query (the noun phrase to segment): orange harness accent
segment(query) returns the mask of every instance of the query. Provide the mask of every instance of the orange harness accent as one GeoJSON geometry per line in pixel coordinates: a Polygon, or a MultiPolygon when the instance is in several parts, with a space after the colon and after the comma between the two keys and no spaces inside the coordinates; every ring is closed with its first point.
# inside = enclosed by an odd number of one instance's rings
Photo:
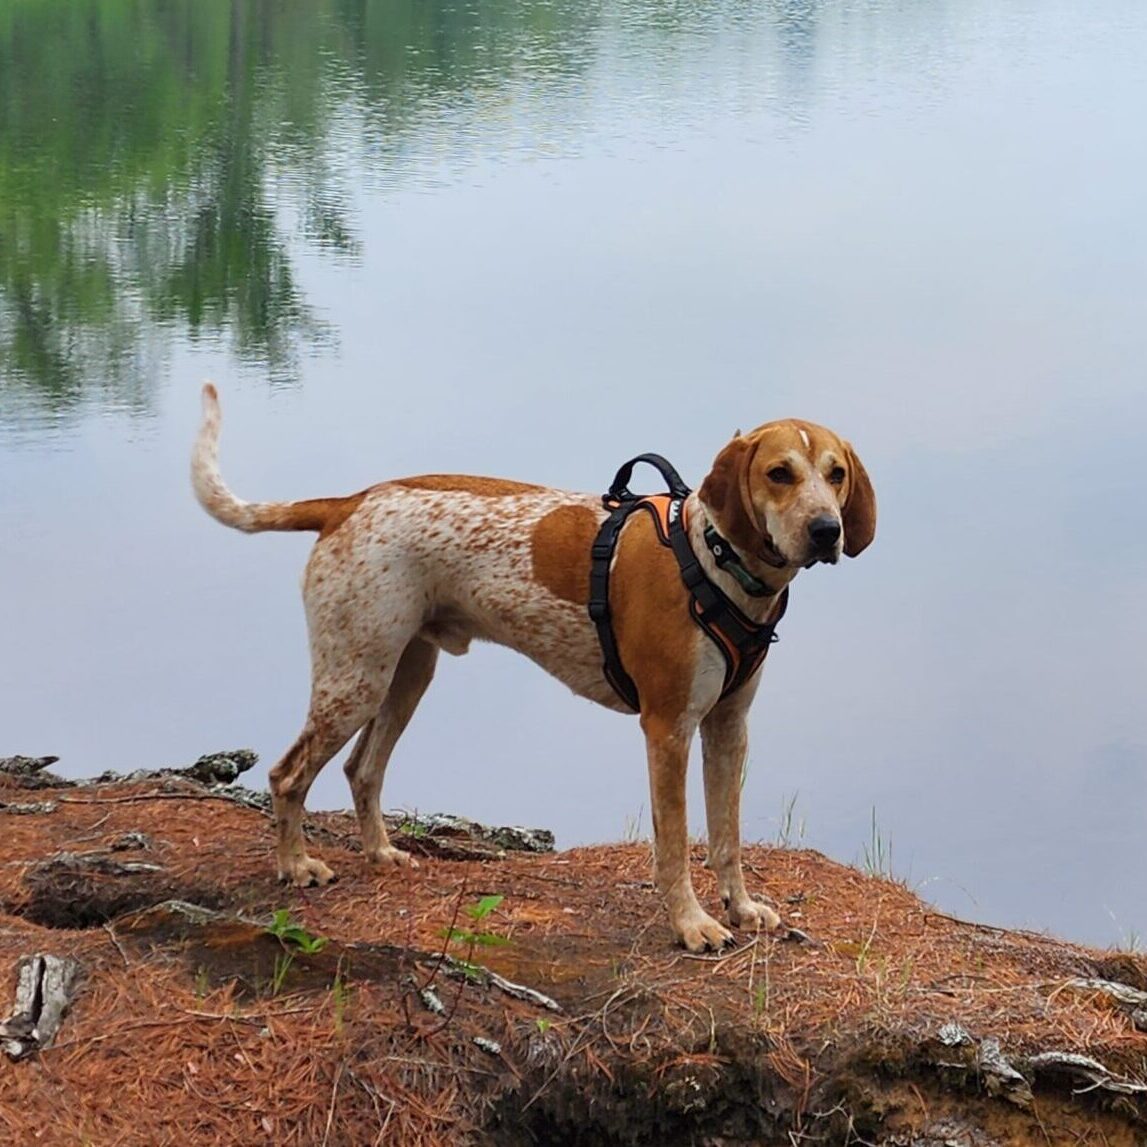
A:
{"type": "Polygon", "coordinates": [[[633,710],[641,711],[637,687],[623,667],[610,620],[608,593],[609,569],[620,532],[630,514],[640,508],[652,516],[659,541],[673,550],[683,581],[690,593],[690,615],[722,652],[726,668],[722,699],[738,689],[758,671],[772,643],[777,640],[775,629],[788,607],[788,587],[782,589],[767,621],[759,624],[746,616],[706,575],[689,542],[684,515],[685,500],[690,492],[671,465],[658,455],[643,455],[622,467],[602,504],[612,512],[603,524],[592,548],[589,614],[597,627],[604,657],[603,672],[622,700],[633,710]],[[658,467],[670,486],[670,493],[644,496],[633,495],[625,487],[636,461],[647,461],[658,467]]]}

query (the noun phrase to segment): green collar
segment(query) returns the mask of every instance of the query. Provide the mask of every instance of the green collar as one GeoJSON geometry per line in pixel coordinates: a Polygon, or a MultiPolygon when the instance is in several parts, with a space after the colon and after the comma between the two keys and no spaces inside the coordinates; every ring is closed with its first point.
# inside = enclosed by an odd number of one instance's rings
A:
{"type": "Polygon", "coordinates": [[[720,535],[710,522],[704,526],[703,537],[719,568],[732,576],[746,593],[753,597],[764,597],[775,596],[779,591],[758,578],[745,567],[738,553],[728,541],[720,535]]]}

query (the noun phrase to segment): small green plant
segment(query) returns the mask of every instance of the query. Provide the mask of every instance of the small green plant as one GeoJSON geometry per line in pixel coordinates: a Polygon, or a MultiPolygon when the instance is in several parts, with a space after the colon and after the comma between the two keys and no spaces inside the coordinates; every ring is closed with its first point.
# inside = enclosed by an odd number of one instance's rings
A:
{"type": "Polygon", "coordinates": [[[294,960],[294,955],[288,951],[284,951],[276,955],[270,986],[271,996],[279,995],[294,960]]]}
{"type": "Polygon", "coordinates": [[[779,847],[790,847],[793,842],[795,829],[795,839],[798,844],[804,840],[806,828],[806,822],[803,816],[797,819],[795,810],[800,790],[795,790],[790,798],[783,802],[776,842],[779,847]]]}
{"type": "Polygon", "coordinates": [[[754,1013],[758,1018],[766,1013],[768,1006],[768,983],[759,986],[754,993],[753,1008],[754,1013]]]}
{"type": "Polygon", "coordinates": [[[315,935],[292,920],[289,910],[280,909],[275,911],[264,931],[279,941],[283,950],[276,955],[270,985],[271,995],[278,995],[281,990],[297,954],[313,955],[321,951],[328,942],[327,938],[315,935]]]}
{"type": "Polygon", "coordinates": [[[453,957],[453,964],[471,981],[481,981],[485,973],[483,968],[472,960],[477,947],[495,947],[510,944],[509,938],[499,933],[487,930],[477,930],[477,926],[503,902],[504,896],[500,894],[492,894],[482,898],[472,905],[464,907],[462,911],[473,921],[474,927],[460,927],[452,925],[441,932],[448,944],[457,944],[465,947],[463,958],[453,957]]]}
{"type": "Polygon", "coordinates": [[[1108,914],[1111,918],[1119,935],[1119,939],[1113,946],[1115,951],[1124,952],[1134,955],[1143,951],[1143,937],[1135,927],[1126,927],[1122,926],[1116,914],[1107,908],[1108,914]]]}
{"type": "Polygon", "coordinates": [[[644,806],[640,806],[635,816],[626,816],[624,824],[623,835],[623,839],[624,843],[631,844],[637,843],[641,838],[641,825],[644,808],[644,806]]]}
{"type": "Polygon", "coordinates": [[[535,1021],[536,1026],[539,1033],[544,1035],[549,1030],[552,1025],[552,1021],[539,1016],[535,1021]]]}
{"type": "Polygon", "coordinates": [[[455,904],[450,925],[439,932],[444,939],[443,947],[428,977],[420,984],[415,984],[416,991],[426,1004],[426,995],[444,964],[452,970],[462,972],[462,979],[452,1005],[435,1031],[440,1031],[451,1022],[466,984],[470,982],[484,982],[488,974],[486,969],[473,961],[475,948],[510,944],[509,938],[480,925],[503,903],[504,896],[500,894],[487,895],[467,907],[462,904],[467,887],[464,881],[455,904]],[[462,958],[448,955],[446,950],[453,944],[465,946],[462,958]],[[464,913],[471,923],[467,928],[458,926],[459,918],[464,913]]]}
{"type": "Polygon", "coordinates": [[[292,921],[289,909],[279,909],[274,912],[271,922],[266,928],[267,933],[273,936],[286,946],[292,946],[304,954],[315,954],[322,950],[328,942],[327,938],[312,934],[304,927],[292,921]]]}
{"type": "Polygon", "coordinates": [[[863,868],[868,875],[889,880],[893,879],[892,866],[892,843],[890,838],[884,836],[878,827],[876,809],[873,805],[871,815],[870,840],[863,847],[863,868]]]}
{"type": "MultiPolygon", "coordinates": [[[[465,945],[469,948],[468,957],[475,947],[504,946],[510,942],[508,938],[496,932],[451,926],[440,933],[450,942],[465,945]]],[[[474,904],[462,909],[477,926],[505,900],[502,894],[494,894],[483,897],[474,904]]]]}
{"type": "Polygon", "coordinates": [[[856,953],[856,970],[858,975],[864,975],[878,927],[878,915],[873,920],[872,927],[868,935],[860,944],[856,953]]]}

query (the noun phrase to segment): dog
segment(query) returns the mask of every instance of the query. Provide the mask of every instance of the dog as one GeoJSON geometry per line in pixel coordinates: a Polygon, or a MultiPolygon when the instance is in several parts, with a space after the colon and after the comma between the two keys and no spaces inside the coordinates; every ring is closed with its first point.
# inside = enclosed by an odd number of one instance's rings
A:
{"type": "MultiPolygon", "coordinates": [[[[630,711],[605,676],[598,635],[588,613],[592,544],[608,512],[598,497],[494,478],[434,474],[387,481],[355,494],[293,502],[247,503],[229,492],[216,463],[221,416],[216,388],[203,386],[203,418],[191,461],[194,494],[217,521],[243,531],[317,531],[302,583],[312,666],[312,695],[303,731],[270,772],[279,877],[300,886],[324,885],[336,878],[328,866],[305,851],[302,829],[305,796],[319,771],[358,732],[345,766],[368,862],[381,866],[417,863],[389,841],[379,801],[389,756],[433,677],[439,652],[464,655],[473,639],[497,642],[525,655],[579,694],[613,710],[630,711]]],[[[674,554],[658,537],[651,514],[635,513],[622,529],[609,572],[609,608],[620,658],[639,692],[653,809],[655,875],[675,939],[691,952],[723,948],[734,935],[700,906],[690,878],[685,795],[689,743],[700,730],[710,866],[733,928],[780,930],[780,916],[746,891],[740,859],[740,782],[747,751],[746,717],[760,674],[725,697],[722,651],[690,617],[690,600],[674,554]]],[[[682,505],[690,545],[708,579],[752,622],[775,617],[781,592],[804,567],[862,553],[876,535],[876,500],[867,472],[849,442],[810,421],[770,422],[725,444],[702,484],[682,505]],[[704,532],[716,533],[746,574],[767,590],[753,594],[716,559],[704,532]]]]}

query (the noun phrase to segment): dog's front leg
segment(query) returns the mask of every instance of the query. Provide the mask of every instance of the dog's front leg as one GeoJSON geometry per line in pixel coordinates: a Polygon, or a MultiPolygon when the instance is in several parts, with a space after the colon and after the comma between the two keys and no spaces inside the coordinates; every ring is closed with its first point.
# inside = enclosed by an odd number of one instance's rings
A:
{"type": "Polygon", "coordinates": [[[701,722],[704,784],[708,833],[709,865],[716,875],[719,893],[728,911],[730,923],[735,927],[771,930],[781,925],[780,917],[768,906],[750,897],[744,883],[740,849],[740,791],[748,744],[746,716],[750,695],[743,698],[735,694],[717,705],[701,722]]]}
{"type": "Polygon", "coordinates": [[[655,877],[658,888],[666,900],[671,926],[676,937],[689,951],[698,952],[707,948],[718,949],[734,940],[732,934],[703,910],[695,895],[689,871],[685,784],[689,750],[694,725],[682,718],[666,719],[643,714],[641,719],[647,747],[655,843],[655,877]]]}

